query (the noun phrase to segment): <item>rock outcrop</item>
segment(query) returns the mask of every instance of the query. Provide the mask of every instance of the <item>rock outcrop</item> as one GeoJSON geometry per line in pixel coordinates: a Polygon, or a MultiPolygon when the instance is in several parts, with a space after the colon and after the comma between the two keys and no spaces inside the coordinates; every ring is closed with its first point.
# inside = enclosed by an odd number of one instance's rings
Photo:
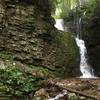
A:
{"type": "Polygon", "coordinates": [[[62,32],[63,31],[58,31],[54,26],[55,21],[54,20],[51,16],[51,8],[48,0],[0,0],[0,81],[0,99],[3,99],[14,100],[29,99],[27,100],[33,99],[33,95],[37,93],[36,91],[42,87],[44,82],[50,77],[56,78],[54,77],[59,76],[62,78],[70,77],[75,76],[75,77],[80,75],[79,66],[79,54],[78,49],[74,40],[70,33],[62,32]]]}
{"type": "Polygon", "coordinates": [[[0,0],[0,52],[7,52],[14,55],[14,60],[20,61],[21,63],[32,64],[30,65],[40,66],[44,67],[54,72],[55,74],[57,71],[58,75],[74,76],[78,76],[80,72],[79,71],[79,56],[77,47],[74,40],[73,39],[69,33],[65,33],[57,30],[57,29],[54,28],[54,21],[52,17],[51,16],[51,9],[48,0],[44,0],[46,1],[44,3],[43,0],[36,0],[38,1],[30,0],[0,0]]]}

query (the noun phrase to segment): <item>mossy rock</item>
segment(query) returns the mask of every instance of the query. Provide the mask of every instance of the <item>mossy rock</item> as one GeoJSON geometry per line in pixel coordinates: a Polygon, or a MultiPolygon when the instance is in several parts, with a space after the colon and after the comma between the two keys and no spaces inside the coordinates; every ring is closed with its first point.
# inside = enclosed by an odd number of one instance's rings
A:
{"type": "Polygon", "coordinates": [[[43,28],[42,31],[44,28],[44,34],[41,34],[40,37],[41,38],[43,39],[45,43],[44,46],[44,53],[43,51],[44,58],[43,56],[44,61],[43,63],[49,68],[53,70],[58,73],[58,74],[62,76],[67,76],[65,77],[70,76],[70,77],[73,76],[78,76],[80,74],[79,67],[79,51],[74,39],[71,35],[70,33],[66,32],[60,31],[56,29],[50,25],[49,24],[45,26],[43,27],[45,28],[41,27],[43,28]],[[48,63],[45,63],[46,62],[48,63]]]}

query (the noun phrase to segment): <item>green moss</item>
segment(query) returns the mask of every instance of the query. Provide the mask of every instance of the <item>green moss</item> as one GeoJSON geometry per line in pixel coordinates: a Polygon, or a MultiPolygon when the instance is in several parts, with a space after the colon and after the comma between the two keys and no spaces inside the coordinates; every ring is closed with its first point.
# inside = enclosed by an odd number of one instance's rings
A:
{"type": "Polygon", "coordinates": [[[68,100],[79,100],[78,96],[76,94],[72,93],[68,95],[68,100]]]}
{"type": "Polygon", "coordinates": [[[14,59],[14,55],[10,53],[6,52],[0,52],[0,59],[5,60],[13,60],[14,59]]]}
{"type": "Polygon", "coordinates": [[[53,15],[51,16],[55,19],[61,19],[61,16],[59,15],[53,15]]]}
{"type": "Polygon", "coordinates": [[[56,72],[57,70],[59,74],[60,71],[60,74],[64,76],[64,75],[68,76],[66,75],[74,76],[77,72],[77,76],[78,75],[80,71],[78,70],[79,68],[79,50],[74,39],[71,35],[70,33],[56,30],[57,29],[55,29],[51,31],[51,34],[50,32],[52,39],[53,37],[52,41],[52,45],[57,48],[57,50],[55,54],[56,54],[56,61],[60,61],[58,63],[60,64],[56,66],[56,72]],[[72,70],[73,69],[75,70],[72,70]]]}
{"type": "Polygon", "coordinates": [[[37,65],[39,66],[29,65],[27,66],[33,70],[30,71],[35,72],[40,76],[44,77],[45,79],[53,75],[50,73],[54,73],[46,67],[45,66],[41,66],[37,65]]]}
{"type": "MultiPolygon", "coordinates": [[[[49,24],[46,25],[45,23],[42,27],[44,31],[42,35],[42,37],[44,40],[45,41],[46,41],[49,47],[53,49],[55,53],[53,54],[55,58],[53,58],[50,60],[54,59],[53,62],[56,65],[52,67],[54,68],[53,69],[56,71],[53,73],[57,73],[57,75],[66,76],[72,76],[76,75],[77,72],[77,77],[80,73],[79,69],[78,71],[79,67],[79,50],[74,39],[71,35],[71,33],[60,31],[55,28],[49,24]],[[75,70],[72,70],[73,69],[75,70]]],[[[47,50],[46,52],[48,52],[47,50]]]]}
{"type": "Polygon", "coordinates": [[[65,44],[66,48],[67,49],[68,49],[70,55],[74,58],[76,58],[76,56],[79,52],[78,53],[78,49],[76,45],[75,41],[73,37],[72,38],[70,33],[64,33],[64,35],[62,37],[63,44],[65,44]]]}
{"type": "Polygon", "coordinates": [[[72,37],[70,33],[66,32],[62,32],[57,30],[53,30],[51,33],[52,37],[55,37],[54,42],[56,42],[61,49],[62,47],[63,52],[66,52],[69,57],[70,58],[74,58],[74,59],[77,57],[75,56],[79,54],[78,49],[75,42],[74,38],[72,37]]]}

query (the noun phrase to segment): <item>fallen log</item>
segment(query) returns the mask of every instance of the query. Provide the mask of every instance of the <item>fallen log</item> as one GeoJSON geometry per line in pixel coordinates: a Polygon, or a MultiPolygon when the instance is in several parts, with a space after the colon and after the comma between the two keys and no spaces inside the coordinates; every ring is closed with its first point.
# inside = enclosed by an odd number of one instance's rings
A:
{"type": "Polygon", "coordinates": [[[66,90],[72,93],[74,93],[78,95],[83,96],[87,98],[89,98],[95,100],[100,100],[100,98],[97,97],[89,94],[84,93],[84,92],[73,89],[67,86],[63,87],[65,86],[59,85],[55,82],[51,82],[50,84],[50,80],[48,83],[46,82],[47,87],[48,85],[51,86],[61,88],[62,90],[66,90]]]}
{"type": "Polygon", "coordinates": [[[74,90],[76,89],[72,89],[69,87],[60,87],[68,91],[82,96],[93,99],[94,100],[100,100],[100,98],[98,98],[94,96],[90,95],[80,91],[74,90]]]}

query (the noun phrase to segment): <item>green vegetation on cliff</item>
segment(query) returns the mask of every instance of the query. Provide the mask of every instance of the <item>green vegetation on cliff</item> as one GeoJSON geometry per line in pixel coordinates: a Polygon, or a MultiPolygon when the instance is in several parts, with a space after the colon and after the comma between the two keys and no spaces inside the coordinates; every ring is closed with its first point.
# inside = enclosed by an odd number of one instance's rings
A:
{"type": "Polygon", "coordinates": [[[41,88],[43,82],[46,78],[49,73],[49,71],[47,69],[38,67],[31,65],[32,66],[28,65],[26,65],[19,63],[21,62],[14,61],[14,56],[9,53],[5,52],[0,52],[0,90],[2,93],[0,95],[4,95],[19,96],[23,96],[27,95],[28,96],[29,94],[34,92],[40,88],[41,88]]]}
{"type": "Polygon", "coordinates": [[[0,91],[2,91],[6,93],[4,94],[9,94],[13,96],[15,95],[16,96],[23,96],[27,95],[32,92],[35,91],[40,88],[41,84],[42,86],[43,79],[38,77],[34,77],[30,74],[26,73],[22,73],[22,72],[16,69],[10,69],[12,68],[8,69],[10,68],[6,69],[0,69],[0,91]]]}

